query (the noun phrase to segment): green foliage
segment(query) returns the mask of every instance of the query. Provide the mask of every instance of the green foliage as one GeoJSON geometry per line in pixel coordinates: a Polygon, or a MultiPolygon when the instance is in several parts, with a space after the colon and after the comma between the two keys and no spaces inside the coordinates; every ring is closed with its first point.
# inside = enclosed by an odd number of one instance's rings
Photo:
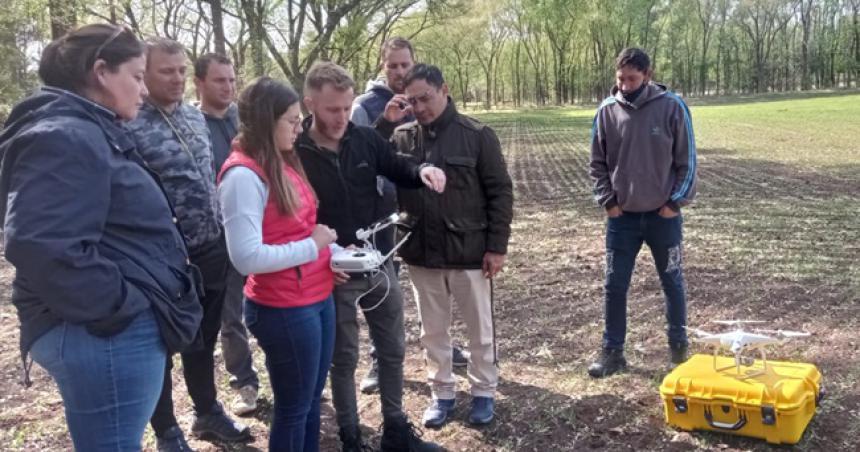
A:
{"type": "Polygon", "coordinates": [[[3,13],[0,17],[0,125],[4,122],[13,104],[36,86],[37,79],[35,73],[37,63],[36,59],[39,41],[42,36],[41,23],[36,19],[40,16],[37,12],[38,3],[34,1],[23,1],[10,4],[4,8],[3,13]]]}

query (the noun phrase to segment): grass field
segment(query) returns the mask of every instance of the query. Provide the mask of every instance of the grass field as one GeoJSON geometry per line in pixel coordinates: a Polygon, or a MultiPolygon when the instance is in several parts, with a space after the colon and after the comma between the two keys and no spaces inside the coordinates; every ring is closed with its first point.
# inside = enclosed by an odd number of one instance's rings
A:
{"type": "MultiPolygon", "coordinates": [[[[860,313],[860,95],[843,93],[789,98],[785,96],[694,102],[692,110],[699,151],[699,198],[685,212],[685,268],[688,290],[690,326],[703,326],[713,318],[765,319],[781,329],[804,329],[815,334],[807,340],[791,342],[770,352],[776,358],[813,362],[821,368],[828,394],[796,450],[860,451],[860,354],[857,350],[860,313]]],[[[771,450],[764,442],[710,433],[681,433],[665,426],[658,390],[667,359],[662,294],[647,250],[641,253],[629,298],[629,328],[626,354],[631,365],[630,372],[600,381],[587,378],[585,369],[598,353],[602,328],[603,213],[593,205],[588,177],[588,139],[593,108],[540,110],[478,114],[499,133],[515,185],[516,211],[508,267],[496,284],[496,312],[501,370],[496,422],[485,428],[471,428],[465,422],[469,389],[463,377],[455,420],[441,430],[424,433],[453,451],[620,450],[771,450]]],[[[0,377],[7,382],[0,390],[0,442],[6,450],[62,450],[70,447],[63,421],[61,401],[44,371],[34,371],[35,387],[25,390],[18,385],[20,359],[17,350],[17,321],[12,307],[4,302],[0,312],[0,377]]],[[[412,419],[418,421],[429,396],[418,339],[417,316],[404,278],[407,301],[407,355],[404,406],[412,419]]],[[[270,401],[249,422],[257,440],[243,447],[192,441],[198,450],[265,450],[270,401]]],[[[375,439],[380,422],[378,397],[361,395],[358,408],[367,433],[375,439]]],[[[323,408],[323,450],[336,450],[336,430],[329,401],[323,408]]],[[[190,424],[190,405],[177,374],[177,414],[187,432],[190,424]]],[[[6,264],[0,270],[4,300],[8,300],[12,269],[6,264]]],[[[219,368],[222,393],[227,394],[227,375],[219,368]]],[[[153,437],[147,432],[146,447],[153,448],[153,437]]],[[[265,380],[263,396],[272,400],[265,380]]],[[[455,329],[462,338],[461,323],[455,329]]]]}

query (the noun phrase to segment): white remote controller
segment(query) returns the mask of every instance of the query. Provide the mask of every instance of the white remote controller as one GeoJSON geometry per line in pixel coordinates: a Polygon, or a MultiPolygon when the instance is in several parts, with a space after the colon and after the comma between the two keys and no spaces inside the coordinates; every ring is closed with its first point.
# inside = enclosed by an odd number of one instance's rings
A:
{"type": "Polygon", "coordinates": [[[394,253],[411,235],[411,231],[400,240],[388,254],[384,255],[373,246],[371,240],[376,233],[388,227],[399,223],[400,216],[395,213],[372,225],[367,229],[359,229],[356,233],[356,238],[365,244],[362,248],[343,249],[333,254],[331,258],[330,266],[332,270],[350,273],[374,272],[379,270],[394,253]]]}
{"type": "Polygon", "coordinates": [[[382,265],[384,258],[380,252],[376,250],[367,248],[361,248],[357,249],[344,249],[332,255],[331,262],[331,269],[348,273],[364,272],[369,272],[375,270],[382,265]]]}

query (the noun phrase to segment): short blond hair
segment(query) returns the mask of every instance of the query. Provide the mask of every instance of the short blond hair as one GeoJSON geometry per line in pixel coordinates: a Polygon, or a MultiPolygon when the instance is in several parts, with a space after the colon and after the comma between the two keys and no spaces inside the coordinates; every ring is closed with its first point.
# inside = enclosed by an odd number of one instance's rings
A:
{"type": "Polygon", "coordinates": [[[344,91],[355,87],[355,82],[347,71],[343,67],[328,61],[317,61],[312,66],[307,73],[304,86],[304,91],[315,90],[321,90],[327,84],[331,84],[337,91],[344,91]]]}

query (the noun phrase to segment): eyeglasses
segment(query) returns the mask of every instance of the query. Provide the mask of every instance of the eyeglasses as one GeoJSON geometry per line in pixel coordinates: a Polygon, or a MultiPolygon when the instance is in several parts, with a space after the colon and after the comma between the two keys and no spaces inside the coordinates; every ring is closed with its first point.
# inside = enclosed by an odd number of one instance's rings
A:
{"type": "Polygon", "coordinates": [[[406,98],[407,102],[411,105],[414,106],[419,103],[425,104],[431,100],[434,90],[430,89],[420,95],[414,96],[410,96],[406,98]]]}
{"type": "Polygon", "coordinates": [[[297,127],[302,123],[303,119],[302,115],[298,115],[295,119],[285,118],[284,118],[289,125],[293,127],[297,127]]]}
{"type": "Polygon", "coordinates": [[[125,31],[131,31],[125,26],[116,26],[116,28],[109,38],[102,43],[94,52],[93,63],[101,58],[101,54],[105,48],[117,38],[121,34],[125,31]]]}

